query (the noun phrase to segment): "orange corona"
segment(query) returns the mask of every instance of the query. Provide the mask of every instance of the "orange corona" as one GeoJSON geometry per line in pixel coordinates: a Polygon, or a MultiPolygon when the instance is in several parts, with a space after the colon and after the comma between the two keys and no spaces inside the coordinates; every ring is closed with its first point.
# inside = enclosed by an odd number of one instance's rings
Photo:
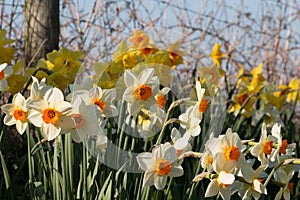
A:
{"type": "Polygon", "coordinates": [[[166,104],[166,96],[164,95],[157,95],[156,98],[156,102],[157,104],[160,108],[164,108],[166,104]]]}
{"type": "Polygon", "coordinates": [[[105,103],[100,99],[96,99],[95,101],[94,99],[94,104],[98,106],[100,108],[101,112],[103,112],[105,108],[105,103]]]}
{"type": "Polygon", "coordinates": [[[224,152],[224,153],[226,160],[233,160],[238,161],[238,160],[240,156],[240,152],[238,148],[239,147],[232,146],[234,147],[227,147],[224,152]]]}
{"type": "Polygon", "coordinates": [[[136,91],[136,94],[138,98],[144,101],[145,101],[151,97],[152,95],[152,88],[146,85],[141,85],[141,87],[140,85],[136,91]]]}
{"type": "Polygon", "coordinates": [[[59,119],[60,113],[54,109],[52,108],[48,108],[44,110],[42,116],[43,121],[48,124],[50,123],[52,124],[56,124],[59,119]]]}
{"type": "Polygon", "coordinates": [[[202,99],[200,103],[198,108],[199,112],[205,113],[207,109],[208,104],[208,100],[204,99],[202,99]]]}
{"type": "Polygon", "coordinates": [[[158,174],[162,176],[164,175],[168,175],[169,174],[172,167],[169,162],[168,160],[158,160],[156,161],[155,170],[157,173],[158,174]]]}
{"type": "Polygon", "coordinates": [[[14,111],[13,115],[16,120],[21,120],[19,121],[25,122],[27,119],[27,112],[26,112],[21,109],[18,109],[14,110],[14,111]]]}
{"type": "Polygon", "coordinates": [[[0,73],[0,80],[2,80],[5,76],[4,71],[3,69],[0,73]]]}
{"type": "Polygon", "coordinates": [[[266,141],[264,144],[263,148],[263,152],[268,155],[270,155],[272,151],[272,149],[273,141],[266,141]]]}

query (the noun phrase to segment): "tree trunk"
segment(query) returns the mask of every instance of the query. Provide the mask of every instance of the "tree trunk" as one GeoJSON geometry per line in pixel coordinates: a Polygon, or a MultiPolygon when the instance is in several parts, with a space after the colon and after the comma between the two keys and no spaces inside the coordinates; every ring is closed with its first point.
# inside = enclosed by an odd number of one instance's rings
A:
{"type": "Polygon", "coordinates": [[[44,58],[47,53],[55,49],[58,49],[59,37],[59,0],[25,0],[25,58],[26,66],[31,67],[36,67],[37,62],[40,58],[44,58]]]}

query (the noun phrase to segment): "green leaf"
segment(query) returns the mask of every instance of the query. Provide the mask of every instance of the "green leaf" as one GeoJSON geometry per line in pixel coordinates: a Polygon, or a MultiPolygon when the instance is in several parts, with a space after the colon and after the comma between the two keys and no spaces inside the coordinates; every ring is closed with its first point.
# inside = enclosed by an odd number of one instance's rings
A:
{"type": "Polygon", "coordinates": [[[0,156],[1,162],[3,173],[4,178],[6,187],[7,190],[10,186],[11,185],[10,178],[7,168],[5,161],[1,152],[0,150],[0,156]]]}

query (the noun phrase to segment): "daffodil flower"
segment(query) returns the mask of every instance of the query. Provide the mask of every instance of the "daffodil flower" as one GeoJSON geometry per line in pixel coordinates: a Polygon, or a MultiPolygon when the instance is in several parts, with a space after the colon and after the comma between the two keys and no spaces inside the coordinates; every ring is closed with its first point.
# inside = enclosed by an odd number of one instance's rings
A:
{"type": "Polygon", "coordinates": [[[213,162],[213,170],[217,173],[217,177],[213,179],[212,179],[207,188],[205,193],[205,197],[211,197],[216,195],[219,193],[223,199],[228,200],[230,199],[230,197],[234,192],[232,189],[232,184],[233,184],[235,180],[235,176],[231,172],[232,168],[226,168],[229,167],[223,164],[227,161],[222,153],[218,153],[214,156],[213,160],[216,162],[213,162]]]}
{"type": "Polygon", "coordinates": [[[199,135],[201,131],[201,128],[199,124],[200,124],[201,120],[193,115],[193,111],[194,107],[192,106],[191,106],[184,113],[179,116],[180,124],[182,128],[186,129],[186,133],[185,134],[189,135],[194,137],[199,135]]]}
{"type": "Polygon", "coordinates": [[[134,72],[130,70],[126,70],[124,76],[124,81],[127,88],[126,88],[124,92],[123,98],[127,103],[128,101],[128,109],[127,109],[130,115],[134,115],[140,112],[140,111],[144,106],[146,109],[150,109],[150,107],[156,104],[156,102],[154,96],[158,89],[159,82],[157,77],[153,77],[154,72],[154,68],[147,68],[140,73],[138,77],[134,72]]]}
{"type": "MultiPolygon", "coordinates": [[[[242,143],[237,133],[233,133],[231,129],[230,128],[226,131],[226,135],[220,135],[218,139],[213,138],[207,141],[205,146],[213,155],[214,158],[216,154],[220,153],[224,157],[223,162],[222,160],[224,166],[229,169],[233,169],[238,166],[241,156],[242,143]]],[[[221,162],[218,160],[213,160],[213,163],[217,162],[221,162]]]]}
{"type": "Polygon", "coordinates": [[[76,130],[72,132],[72,137],[75,142],[82,142],[85,137],[88,136],[92,136],[96,135],[101,132],[99,125],[97,116],[95,112],[95,106],[93,105],[87,105],[81,97],[78,97],[74,100],[73,105],[73,111],[72,116],[75,122],[76,130]]]}
{"type": "Polygon", "coordinates": [[[200,87],[202,86],[201,85],[199,81],[196,81],[196,88],[197,102],[195,106],[193,108],[193,115],[202,121],[203,113],[205,113],[208,105],[208,101],[207,99],[203,99],[204,93],[205,93],[205,89],[200,87]]]}
{"type": "Polygon", "coordinates": [[[277,142],[277,138],[271,135],[267,135],[266,125],[264,122],[262,125],[261,136],[259,142],[255,145],[254,145],[250,151],[253,156],[258,158],[262,165],[264,165],[268,166],[269,162],[268,155],[273,161],[275,160],[274,156],[276,155],[276,151],[273,148],[273,143],[277,142]]]}
{"type": "Polygon", "coordinates": [[[293,183],[290,183],[290,182],[293,177],[294,173],[294,171],[292,170],[288,172],[282,169],[279,169],[275,171],[274,175],[274,179],[285,185],[285,186],[280,188],[279,192],[276,194],[275,199],[275,200],[279,200],[283,198],[285,200],[290,200],[290,194],[293,190],[293,183]]]}
{"type": "Polygon", "coordinates": [[[47,91],[42,99],[30,102],[28,106],[32,110],[28,116],[29,121],[37,127],[41,127],[41,132],[45,137],[49,141],[55,139],[60,133],[62,129],[69,129],[74,128],[75,125],[73,119],[71,118],[72,110],[72,105],[68,102],[64,101],[64,97],[62,92],[57,88],[52,88],[47,91]]]}
{"type": "Polygon", "coordinates": [[[185,134],[182,137],[182,134],[174,127],[171,132],[171,139],[173,143],[174,147],[176,150],[176,155],[179,156],[187,151],[192,149],[192,147],[190,143],[189,144],[189,139],[190,139],[189,135],[185,134]]]}
{"type": "Polygon", "coordinates": [[[7,88],[8,85],[7,78],[11,76],[13,72],[13,71],[12,67],[7,65],[7,63],[4,63],[0,65],[0,92],[4,92],[7,88]]]}
{"type": "Polygon", "coordinates": [[[154,185],[158,190],[162,190],[165,186],[167,181],[167,177],[177,177],[183,175],[184,171],[180,164],[176,161],[177,159],[176,150],[172,144],[168,143],[164,143],[166,144],[161,144],[157,146],[153,149],[152,153],[146,152],[142,153],[137,156],[137,161],[141,169],[145,172],[143,182],[143,187],[148,186],[154,185]]]}
{"type": "Polygon", "coordinates": [[[262,179],[260,177],[263,171],[266,167],[265,165],[260,166],[255,170],[253,170],[251,166],[246,162],[245,162],[242,168],[244,169],[245,173],[242,174],[243,179],[247,182],[246,183],[242,182],[238,182],[235,186],[237,189],[239,196],[243,199],[251,199],[252,196],[255,200],[257,200],[260,198],[261,194],[263,194],[267,195],[267,191],[266,187],[262,184],[262,179]]]}
{"type": "Polygon", "coordinates": [[[93,87],[88,93],[87,104],[94,105],[96,105],[98,110],[100,111],[100,116],[105,117],[113,117],[117,115],[118,115],[118,111],[114,104],[112,103],[114,102],[116,97],[116,93],[115,89],[103,89],[103,90],[99,87],[93,87]]]}
{"type": "Polygon", "coordinates": [[[12,103],[1,106],[1,108],[6,115],[4,119],[4,124],[8,125],[9,126],[16,124],[16,128],[20,135],[21,134],[22,135],[26,129],[26,128],[28,125],[28,121],[27,117],[29,112],[26,106],[26,101],[24,97],[19,93],[16,93],[13,98],[12,103]]]}

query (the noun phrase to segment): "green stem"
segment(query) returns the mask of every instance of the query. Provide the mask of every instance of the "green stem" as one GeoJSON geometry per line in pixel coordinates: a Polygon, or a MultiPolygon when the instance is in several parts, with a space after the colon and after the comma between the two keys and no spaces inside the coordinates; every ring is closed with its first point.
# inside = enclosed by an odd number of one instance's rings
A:
{"type": "Polygon", "coordinates": [[[28,159],[28,164],[29,180],[29,185],[30,199],[34,199],[34,195],[33,180],[32,162],[31,155],[31,147],[30,143],[31,139],[30,134],[29,125],[26,130],[27,137],[28,159]]]}

